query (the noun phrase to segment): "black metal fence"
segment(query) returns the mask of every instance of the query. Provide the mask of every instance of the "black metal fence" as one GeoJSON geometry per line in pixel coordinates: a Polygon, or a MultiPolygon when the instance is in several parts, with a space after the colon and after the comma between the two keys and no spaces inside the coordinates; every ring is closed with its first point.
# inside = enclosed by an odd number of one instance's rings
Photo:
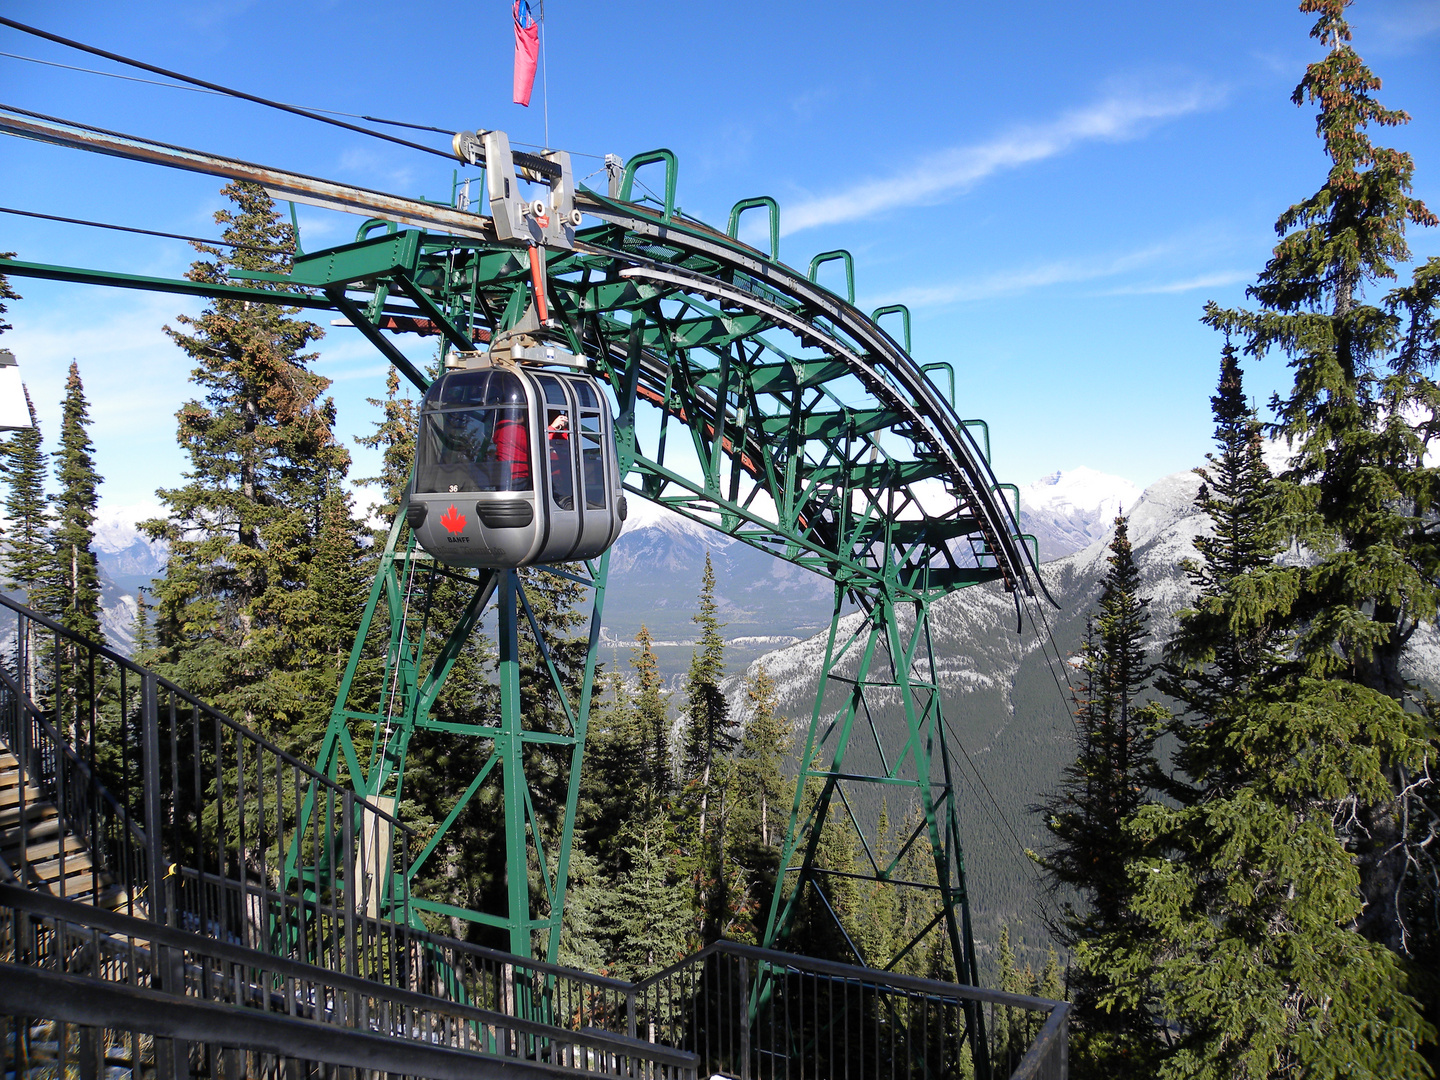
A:
{"type": "Polygon", "coordinates": [[[630,1023],[640,1036],[698,1053],[705,1072],[750,1080],[844,1080],[864,1078],[938,1078],[991,1075],[1039,1080],[1067,1075],[1067,1004],[825,961],[721,941],[636,985],[630,1023]],[[1008,1047],[993,1039],[985,1061],[974,1061],[967,1035],[977,1011],[991,1009],[989,1032],[998,1032],[996,1009],[1022,1017],[1036,1037],[1012,1059],[1008,1047]]]}
{"type": "Polygon", "coordinates": [[[144,894],[152,878],[149,851],[143,832],[133,824],[124,806],[102,785],[95,782],[92,763],[78,755],[73,745],[22,693],[13,672],[0,667],[0,737],[19,763],[14,807],[9,807],[3,830],[3,850],[21,881],[48,889],[61,897],[81,899],[144,917],[148,912],[144,894]]]}
{"type": "MultiPolygon", "coordinates": [[[[0,726],[33,786],[59,809],[63,826],[86,846],[94,897],[105,900],[104,888],[122,889],[125,913],[267,952],[402,986],[411,977],[402,970],[411,951],[407,883],[413,833],[396,819],[159,675],[0,595],[0,615],[9,614],[14,644],[0,673],[0,726]]],[[[22,867],[21,880],[61,896],[74,896],[79,883],[62,873],[59,889],[22,867]]]]}
{"type": "Polygon", "coordinates": [[[25,1076],[104,1076],[107,1068],[120,1067],[134,1080],[282,1075],[328,1079],[338,1066],[425,1078],[594,1074],[666,1080],[696,1080],[697,1055],[595,1029],[575,1031],[310,965],[178,929],[0,883],[0,1002],[8,1073],[25,1076]]]}

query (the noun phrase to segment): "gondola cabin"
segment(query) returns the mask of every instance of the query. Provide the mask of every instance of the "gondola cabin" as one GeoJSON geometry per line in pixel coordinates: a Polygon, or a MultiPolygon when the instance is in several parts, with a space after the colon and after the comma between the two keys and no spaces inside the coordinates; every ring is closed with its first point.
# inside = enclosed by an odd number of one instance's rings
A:
{"type": "Polygon", "coordinates": [[[625,515],[610,409],[595,380],[584,374],[492,364],[446,372],[431,385],[422,403],[416,463],[406,517],[420,545],[440,562],[464,567],[509,568],[598,557],[619,537],[625,515]]]}

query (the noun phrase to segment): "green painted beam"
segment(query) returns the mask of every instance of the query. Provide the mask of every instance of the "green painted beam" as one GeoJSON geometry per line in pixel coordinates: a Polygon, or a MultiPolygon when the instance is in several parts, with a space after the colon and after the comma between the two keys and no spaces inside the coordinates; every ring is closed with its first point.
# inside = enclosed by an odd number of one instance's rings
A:
{"type": "MultiPolygon", "coordinates": [[[[909,419],[890,409],[854,409],[839,411],[808,411],[801,414],[799,420],[802,438],[836,442],[846,437],[854,437],[895,428],[909,419]]],[[[765,435],[771,437],[787,435],[796,421],[790,415],[765,417],[758,425],[765,435]]]]}
{"type": "Polygon", "coordinates": [[[290,278],[298,284],[320,288],[351,284],[360,281],[371,282],[398,272],[413,272],[418,265],[422,232],[410,229],[296,257],[293,261],[290,278]]]}
{"type": "Polygon", "coordinates": [[[837,360],[819,361],[796,361],[786,364],[769,364],[757,366],[750,371],[750,382],[755,391],[773,394],[791,393],[798,389],[806,389],[822,385],[850,374],[849,365],[837,360]]]}
{"type": "Polygon", "coordinates": [[[871,463],[828,465],[804,469],[805,481],[823,485],[841,484],[849,488],[868,488],[902,487],[919,481],[948,475],[948,467],[938,460],[924,459],[913,461],[890,460],[871,463]]]}
{"type": "Polygon", "coordinates": [[[328,298],[305,293],[138,275],[4,259],[0,259],[0,274],[211,298],[237,300],[321,310],[334,310],[334,305],[328,298]]]}

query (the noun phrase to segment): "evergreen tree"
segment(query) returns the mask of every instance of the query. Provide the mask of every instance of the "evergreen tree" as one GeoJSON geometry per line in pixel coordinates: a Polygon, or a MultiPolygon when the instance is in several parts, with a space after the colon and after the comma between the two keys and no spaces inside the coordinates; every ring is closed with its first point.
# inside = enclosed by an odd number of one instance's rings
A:
{"type": "MultiPolygon", "coordinates": [[[[896,929],[900,916],[899,891],[891,882],[878,880],[865,886],[867,894],[863,903],[858,931],[858,941],[868,962],[873,966],[883,963],[894,954],[899,945],[896,939],[896,929]]],[[[888,802],[883,797],[876,824],[874,856],[879,867],[886,868],[895,854],[896,846],[889,819],[888,802]]]]}
{"type": "Polygon", "coordinates": [[[697,613],[691,620],[701,628],[697,651],[693,655],[686,682],[688,710],[685,727],[682,769],[686,783],[698,782],[701,802],[701,833],[705,832],[704,817],[712,770],[717,759],[734,748],[735,739],[728,726],[728,704],[720,686],[724,673],[724,643],[714,595],[716,580],[710,554],[707,550],[697,613]]]}
{"type": "MultiPolygon", "coordinates": [[[[781,769],[792,746],[788,720],[777,713],[776,686],[763,665],[758,665],[743,687],[747,718],[733,761],[735,799],[728,832],[728,858],[735,868],[736,886],[727,937],[737,940],[753,941],[758,933],[754,921],[773,892],[779,869],[780,846],[788,823],[788,813],[795,782],[786,779],[781,769]]],[[[889,930],[888,923],[872,911],[868,927],[889,930]]]]}
{"type": "Polygon", "coordinates": [[[609,945],[613,973],[622,979],[642,979],[682,958],[688,950],[687,929],[690,914],[674,854],[675,846],[670,824],[665,814],[638,815],[625,827],[624,842],[625,865],[602,908],[605,923],[612,935],[609,945]]]}
{"type": "Polygon", "coordinates": [[[1169,649],[1165,688],[1185,706],[1176,723],[1178,778],[1168,789],[1173,801],[1139,808],[1130,825],[1131,837],[1151,853],[1130,867],[1137,933],[1105,943],[1090,954],[1092,968],[1109,973],[1118,1000],[1156,999],[1178,1037],[1160,1071],[1162,1076],[1421,1075],[1413,1043],[1424,1030],[1396,957],[1353,931],[1361,907],[1356,870],[1335,828],[1361,795],[1388,791],[1380,756],[1396,751],[1395,734],[1410,726],[1395,701],[1373,710],[1360,689],[1310,677],[1291,657],[1303,628],[1290,611],[1307,569],[1277,564],[1283,510],[1295,493],[1272,483],[1260,456],[1258,425],[1244,401],[1239,368],[1227,343],[1213,406],[1217,441],[1197,504],[1214,521],[1214,535],[1195,540],[1203,561],[1190,572],[1198,594],[1192,608],[1181,613],[1169,649]]]}
{"type": "Polygon", "coordinates": [[[92,640],[101,641],[99,568],[93,551],[95,510],[98,503],[97,489],[102,479],[96,474],[88,429],[88,407],[77,363],[71,361],[62,410],[60,448],[54,455],[56,478],[59,490],[50,500],[55,509],[55,525],[52,531],[54,558],[52,610],[69,629],[92,640]]]}
{"type": "Polygon", "coordinates": [[[50,534],[52,521],[44,489],[45,466],[41,431],[27,387],[24,392],[32,427],[14,432],[4,445],[4,464],[8,490],[5,505],[8,543],[4,559],[5,587],[25,592],[28,602],[48,614],[47,598],[44,594],[44,587],[53,568],[50,534]]]}
{"type": "Polygon", "coordinates": [[[1142,596],[1125,518],[1116,518],[1107,573],[1096,613],[1087,621],[1085,642],[1080,658],[1082,684],[1077,696],[1077,759],[1064,770],[1065,784],[1041,811],[1054,840],[1040,861],[1054,884],[1077,892],[1084,908],[1067,902],[1052,931],[1064,945],[1076,949],[1078,964],[1071,981],[1076,1029],[1077,1075],[1142,1075],[1156,1047],[1158,1032],[1145,999],[1132,997],[1119,1004],[1112,997],[1113,974],[1108,978],[1086,958],[1105,955],[1134,930],[1131,912],[1132,887],[1126,873],[1127,865],[1144,851],[1122,827],[1145,801],[1158,776],[1152,747],[1166,714],[1157,704],[1140,701],[1153,673],[1145,652],[1149,600],[1142,596]]]}
{"type": "MultiPolygon", "coordinates": [[[[1210,519],[1214,532],[1197,536],[1193,542],[1202,560],[1185,565],[1196,594],[1193,608],[1181,613],[1176,632],[1169,643],[1163,689],[1199,715],[1215,718],[1227,702],[1242,699],[1282,661],[1280,614],[1252,593],[1258,582],[1255,572],[1270,568],[1283,546],[1270,493],[1271,473],[1264,461],[1261,425],[1245,399],[1242,371],[1231,342],[1222,351],[1218,388],[1211,400],[1216,450],[1207,455],[1208,466],[1195,470],[1203,481],[1195,507],[1210,519]]],[[[1225,752],[1222,726],[1188,724],[1177,729],[1183,740],[1194,749],[1178,762],[1188,776],[1199,779],[1217,766],[1225,752]]]]}
{"type": "Polygon", "coordinates": [[[141,588],[136,590],[135,601],[135,613],[132,625],[132,631],[134,643],[133,654],[139,664],[148,665],[150,652],[153,647],[152,607],[145,599],[145,589],[141,588]]]}
{"type": "Polygon", "coordinates": [[[716,581],[712,561],[707,550],[697,613],[691,618],[701,629],[697,651],[693,653],[686,681],[687,712],[684,720],[681,771],[684,798],[679,808],[678,832],[687,856],[698,915],[697,943],[707,943],[721,936],[748,887],[740,881],[731,858],[732,838],[728,830],[728,814],[735,804],[735,774],[731,754],[738,742],[729,724],[728,705],[720,684],[724,674],[724,643],[714,595],[716,581]]]}
{"type": "MultiPolygon", "coordinates": [[[[24,392],[32,427],[14,432],[4,445],[4,467],[8,490],[5,503],[7,544],[3,563],[5,588],[24,592],[27,604],[46,614],[50,614],[51,591],[46,588],[54,571],[50,542],[51,521],[44,492],[44,460],[41,431],[27,387],[24,392]]],[[[42,674],[48,667],[40,653],[44,645],[33,624],[28,624],[25,640],[18,643],[23,647],[25,690],[37,696],[43,691],[42,674]]]]}
{"type": "Polygon", "coordinates": [[[1416,942],[1433,938],[1436,920],[1432,873],[1433,858],[1405,834],[1433,785],[1413,782],[1434,759],[1435,726],[1425,721],[1402,668],[1406,647],[1419,627],[1435,620],[1440,591],[1434,569],[1440,559],[1440,535],[1432,521],[1440,490],[1440,470],[1425,463],[1440,401],[1433,375],[1440,332],[1440,259],[1432,258],[1416,271],[1410,283],[1378,298],[1367,293],[1398,276],[1394,266],[1409,259],[1406,225],[1436,226],[1440,220],[1411,194],[1413,162],[1408,154],[1373,144],[1369,132],[1406,123],[1407,114],[1382,107],[1373,95],[1381,84],[1353,49],[1343,0],[1304,0],[1300,9],[1318,16],[1310,35],[1329,49],[1324,58],[1310,65],[1291,100],[1318,104],[1317,130],[1331,164],[1324,186],[1279,216],[1275,252],[1250,293],[1259,310],[1206,309],[1208,324],[1243,335],[1249,355],[1280,351],[1296,374],[1292,391],[1274,401],[1276,433],[1289,440],[1294,456],[1276,486],[1282,513],[1296,540],[1319,558],[1287,575],[1285,602],[1300,676],[1323,683],[1340,713],[1367,701],[1377,721],[1354,755],[1379,754],[1390,791],[1358,796],[1343,839],[1360,864],[1361,932],[1402,956],[1413,955],[1416,942]],[[1428,912],[1424,926],[1410,924],[1416,907],[1428,912]]]}
{"type": "Polygon", "coordinates": [[[643,792],[647,786],[639,755],[640,740],[636,728],[636,713],[619,672],[612,672],[596,678],[591,707],[576,822],[575,845],[598,859],[600,873],[615,871],[618,864],[623,823],[644,807],[644,812],[654,812],[643,792]]]}
{"type": "Polygon", "coordinates": [[[745,695],[749,716],[739,743],[737,764],[741,789],[745,794],[748,806],[747,820],[743,824],[747,831],[757,835],[761,846],[768,847],[778,844],[787,822],[784,815],[793,794],[793,784],[783,776],[782,767],[790,751],[792,742],[788,721],[776,712],[776,685],[763,665],[757,666],[754,674],[746,680],[745,695]]]}
{"type": "Polygon", "coordinates": [[[385,523],[392,519],[404,498],[413,465],[418,432],[418,412],[416,402],[408,396],[400,397],[400,379],[397,371],[392,365],[387,375],[385,399],[367,398],[369,404],[382,410],[382,418],[375,425],[375,431],[369,435],[355,438],[359,445],[382,450],[381,475],[358,479],[356,483],[362,485],[379,484],[383,502],[370,504],[369,511],[385,523]]]}
{"type": "Polygon", "coordinates": [[[656,803],[668,796],[673,786],[670,745],[670,726],[667,702],[663,693],[664,684],[648,627],[641,623],[631,661],[638,683],[638,692],[635,698],[635,731],[638,759],[641,765],[648,803],[656,803]]]}
{"type": "MultiPolygon", "coordinates": [[[[182,486],[159,491],[168,516],[144,523],[146,533],[171,545],[166,573],[156,586],[158,646],[164,670],[244,723],[282,741],[310,742],[313,705],[299,689],[300,673],[314,655],[305,645],[319,608],[312,562],[329,495],[338,491],[350,459],[333,437],[334,402],[321,396],[329,382],[308,369],[313,356],[302,351],[322,333],[318,325],[294,319],[295,309],[217,298],[199,318],[179,317],[190,333],[167,328],[170,338],[197,363],[191,377],[206,393],[203,401],[188,401],[178,413],[178,439],[191,461],[182,486]]],[[[235,207],[215,214],[233,253],[197,244],[212,260],[195,262],[187,276],[198,282],[227,282],[230,269],[283,273],[289,266],[294,237],[258,184],[232,183],[223,190],[235,207]]]]}

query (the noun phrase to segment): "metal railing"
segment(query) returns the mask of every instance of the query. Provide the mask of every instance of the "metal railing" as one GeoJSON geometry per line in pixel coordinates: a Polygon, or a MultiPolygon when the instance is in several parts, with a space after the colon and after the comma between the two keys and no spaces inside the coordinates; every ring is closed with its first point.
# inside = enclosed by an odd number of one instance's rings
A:
{"type": "Polygon", "coordinates": [[[244,1073],[224,1061],[243,1052],[303,1063],[302,1074],[323,1075],[336,1064],[422,1077],[483,1076],[503,1062],[509,1072],[644,1077],[648,1080],[696,1080],[697,1055],[595,1029],[572,1031],[474,1005],[430,996],[266,953],[199,934],[0,884],[0,1013],[18,1019],[7,1034],[7,1058],[17,1064],[16,1075],[51,1064],[64,1076],[71,1057],[81,1074],[101,1075],[107,1048],[117,1047],[136,1080],[149,1069],[162,1080],[197,1074],[212,1076],[264,1075],[264,1062],[248,1062],[244,1073]],[[61,1026],[48,1047],[35,1047],[35,1017],[61,1026]],[[73,1039],[67,1025],[90,1029],[73,1039]]]}
{"type": "Polygon", "coordinates": [[[3,846],[13,870],[27,884],[42,885],[61,897],[84,898],[143,917],[147,912],[143,895],[151,877],[148,848],[142,831],[135,827],[123,805],[94,779],[93,766],[78,755],[68,739],[23,695],[12,673],[0,667],[0,738],[20,763],[15,806],[5,821],[3,846]],[[79,858],[67,839],[78,838],[87,858],[79,858]],[[54,818],[47,820],[46,805],[54,810],[54,818]],[[36,836],[47,842],[34,843],[36,836]]]}
{"type": "Polygon", "coordinates": [[[8,743],[26,754],[24,770],[59,807],[64,825],[91,846],[90,861],[125,889],[127,913],[270,953],[400,985],[411,949],[407,884],[413,833],[398,820],[157,674],[1,595],[0,614],[11,613],[15,644],[0,673],[0,717],[8,743]]]}
{"type": "Polygon", "coordinates": [[[628,1024],[638,1036],[698,1053],[704,1072],[749,1080],[844,1080],[852,1078],[943,1078],[964,1075],[962,1061],[974,1067],[974,1074],[1041,1080],[1066,1077],[1068,1004],[803,957],[722,940],[635,985],[628,1024]],[[1010,1010],[1025,1017],[1037,1035],[1018,1063],[992,1038],[985,1063],[974,1063],[967,1034],[977,1011],[992,1009],[988,1031],[996,1032],[994,1009],[1010,1010]]]}

